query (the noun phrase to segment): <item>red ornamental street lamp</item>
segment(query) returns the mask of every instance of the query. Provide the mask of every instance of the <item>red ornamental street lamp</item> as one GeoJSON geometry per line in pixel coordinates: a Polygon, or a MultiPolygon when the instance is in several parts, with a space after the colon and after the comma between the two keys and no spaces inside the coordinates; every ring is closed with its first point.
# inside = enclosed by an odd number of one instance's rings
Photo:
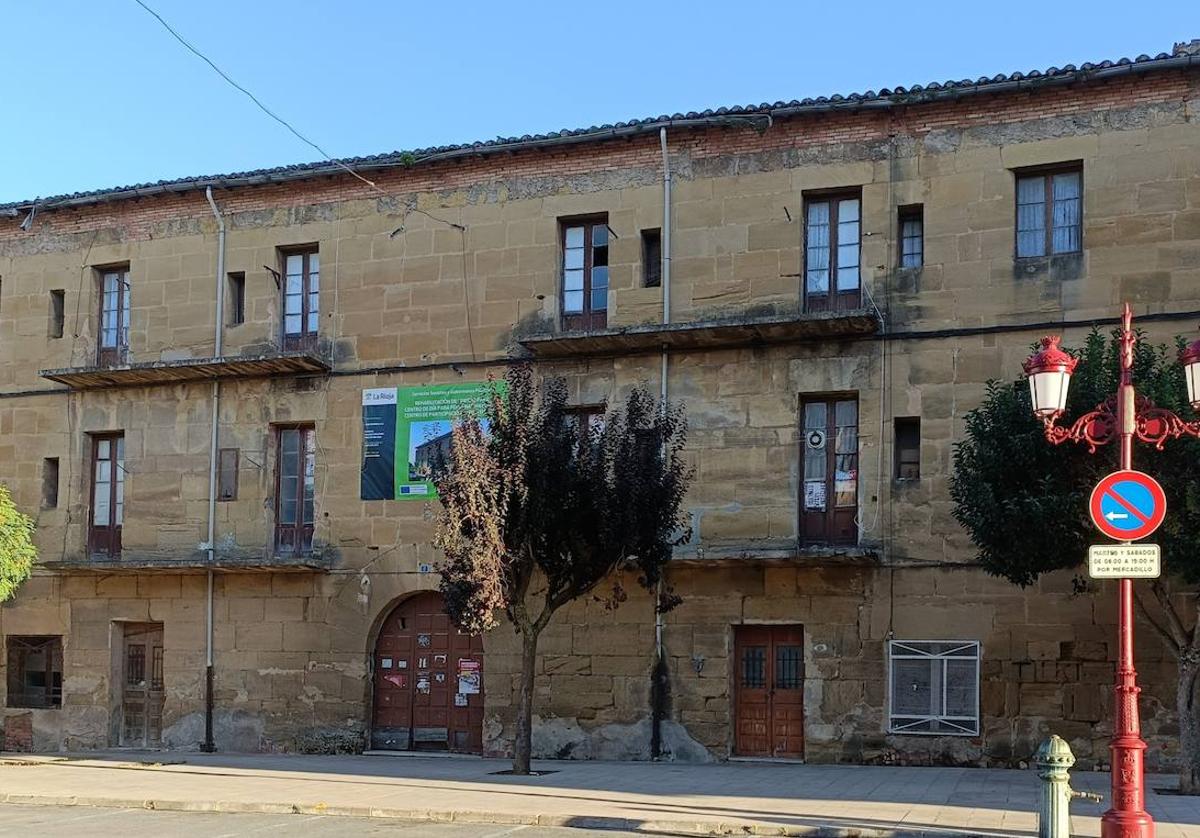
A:
{"type": "MultiPolygon", "coordinates": [[[[1200,421],[1186,421],[1172,412],[1155,406],[1149,399],[1136,396],[1132,381],[1133,350],[1135,343],[1130,305],[1124,304],[1120,342],[1120,382],[1117,394],[1065,428],[1057,425],[1065,407],[1070,378],[1079,360],[1059,348],[1060,337],[1043,337],[1042,348],[1024,363],[1024,370],[1029,379],[1034,414],[1044,422],[1046,439],[1054,445],[1069,441],[1086,443],[1091,453],[1116,438],[1120,441],[1120,468],[1132,470],[1132,443],[1135,436],[1161,450],[1167,439],[1188,435],[1200,437],[1200,421]]],[[[1154,838],[1154,821],[1144,809],[1144,780],[1143,755],[1146,745],[1140,735],[1137,682],[1133,650],[1133,598],[1132,579],[1119,579],[1118,658],[1114,692],[1115,721],[1112,742],[1112,806],[1102,817],[1102,838],[1154,838]]],[[[1186,380],[1189,403],[1200,411],[1200,339],[1179,354],[1186,380]]]]}

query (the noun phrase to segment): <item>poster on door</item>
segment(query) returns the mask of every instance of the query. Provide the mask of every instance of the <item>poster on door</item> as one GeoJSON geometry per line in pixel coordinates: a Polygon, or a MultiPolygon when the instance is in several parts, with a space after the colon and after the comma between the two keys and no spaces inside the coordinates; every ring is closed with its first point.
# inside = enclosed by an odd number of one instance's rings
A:
{"type": "MultiPolygon", "coordinates": [[[[487,382],[392,388],[370,388],[362,390],[362,417],[363,449],[360,485],[360,500],[429,500],[436,497],[436,491],[430,479],[432,468],[449,457],[454,422],[465,412],[481,415],[492,390],[487,382]]],[[[505,393],[505,383],[501,381],[496,384],[498,392],[505,393]]],[[[487,421],[482,419],[483,429],[487,432],[487,421]]]]}
{"type": "Polygon", "coordinates": [[[481,662],[473,659],[459,659],[457,668],[458,684],[457,693],[463,695],[479,694],[481,690],[481,662]]]}

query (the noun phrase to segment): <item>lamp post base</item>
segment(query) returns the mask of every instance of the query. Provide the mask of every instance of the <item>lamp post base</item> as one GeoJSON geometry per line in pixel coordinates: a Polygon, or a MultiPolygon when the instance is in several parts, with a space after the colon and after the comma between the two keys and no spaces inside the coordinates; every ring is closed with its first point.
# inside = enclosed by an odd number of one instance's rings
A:
{"type": "MultiPolygon", "coordinates": [[[[1128,732],[1114,737],[1112,744],[1112,807],[1101,817],[1101,838],[1155,838],[1154,820],[1145,810],[1145,792],[1143,758],[1147,746],[1138,733],[1128,732]]],[[[1138,688],[1132,682],[1134,674],[1122,673],[1129,682],[1115,688],[1118,724],[1136,722],[1138,688]]]]}
{"type": "Polygon", "coordinates": [[[1146,812],[1122,812],[1111,809],[1103,815],[1101,823],[1101,838],[1155,838],[1155,829],[1153,819],[1146,812]]]}

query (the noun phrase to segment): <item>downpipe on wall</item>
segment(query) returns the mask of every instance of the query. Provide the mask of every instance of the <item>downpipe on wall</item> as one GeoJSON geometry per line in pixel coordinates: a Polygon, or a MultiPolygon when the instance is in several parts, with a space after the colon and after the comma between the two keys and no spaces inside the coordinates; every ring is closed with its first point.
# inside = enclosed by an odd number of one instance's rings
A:
{"type": "MultiPolygon", "coordinates": [[[[212,382],[209,478],[208,495],[206,615],[205,723],[205,735],[201,750],[210,753],[215,750],[213,731],[214,661],[214,581],[217,478],[217,467],[220,390],[219,380],[212,382]]],[[[226,238],[226,224],[213,198],[211,187],[206,187],[205,195],[218,225],[218,242],[215,291],[214,357],[220,359],[223,354],[223,311],[226,238]]]]}
{"type": "MultiPolygon", "coordinates": [[[[651,695],[652,723],[650,749],[651,759],[658,760],[662,755],[662,726],[666,710],[669,676],[666,664],[663,638],[664,628],[664,616],[660,608],[664,598],[666,568],[664,565],[656,590],[655,615],[655,660],[652,674],[651,695]]],[[[663,296],[663,308],[662,321],[665,325],[670,323],[671,211],[671,191],[672,179],[668,153],[666,126],[659,131],[663,168],[663,222],[660,246],[661,252],[661,285],[663,296]]],[[[668,383],[668,352],[664,345],[661,355],[660,388],[660,399],[661,409],[666,410],[669,392],[668,383]]]]}

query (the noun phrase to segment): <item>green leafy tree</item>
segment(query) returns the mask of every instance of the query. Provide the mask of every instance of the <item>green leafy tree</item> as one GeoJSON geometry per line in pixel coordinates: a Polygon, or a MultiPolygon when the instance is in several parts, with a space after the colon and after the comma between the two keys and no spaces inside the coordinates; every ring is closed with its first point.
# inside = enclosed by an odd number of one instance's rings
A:
{"type": "MultiPolygon", "coordinates": [[[[505,376],[506,389],[494,385],[483,417],[464,416],[455,426],[449,461],[435,469],[434,480],[442,504],[434,542],[445,554],[440,584],[451,619],[466,632],[479,633],[495,627],[504,615],[523,641],[513,772],[526,775],[530,769],[535,664],[539,637],[558,608],[597,589],[620,569],[635,569],[641,586],[657,593],[656,607],[665,611],[679,600],[661,588],[662,569],[688,531],[681,506],[691,474],[682,457],[686,429],[681,407],[660,404],[644,387],[632,389],[622,409],[606,412],[602,423],[581,429],[568,410],[566,382],[555,377],[538,384],[529,366],[513,366],[505,376]]],[[[626,595],[617,584],[606,592],[605,601],[614,608],[626,595]]]]}
{"type": "Polygon", "coordinates": [[[18,510],[12,500],[9,490],[0,484],[0,603],[11,599],[20,585],[30,576],[37,553],[33,543],[34,524],[30,518],[18,510]]]}
{"type": "MultiPolygon", "coordinates": [[[[966,416],[964,439],[956,445],[951,489],[955,518],[968,530],[985,571],[1024,587],[1046,572],[1077,567],[1086,557],[1088,544],[1098,541],[1086,507],[1095,482],[1118,467],[1119,451],[1115,441],[1091,454],[1086,443],[1048,444],[1041,423],[1033,417],[1027,381],[1022,378],[1008,383],[990,382],[983,403],[966,416]]],[[[1135,585],[1139,609],[1178,662],[1177,708],[1181,734],[1180,784],[1184,793],[1200,793],[1200,597],[1196,590],[1200,572],[1200,441],[1187,437],[1166,441],[1163,450],[1135,441],[1133,467],[1155,476],[1165,488],[1169,515],[1154,540],[1162,546],[1165,578],[1135,585]]],[[[1071,382],[1064,422],[1069,423],[1116,393],[1119,382],[1119,343],[1094,331],[1075,355],[1081,359],[1071,382]]],[[[1182,370],[1170,349],[1141,342],[1141,335],[1135,349],[1133,376],[1137,393],[1185,418],[1195,418],[1187,403],[1182,370]]]]}

